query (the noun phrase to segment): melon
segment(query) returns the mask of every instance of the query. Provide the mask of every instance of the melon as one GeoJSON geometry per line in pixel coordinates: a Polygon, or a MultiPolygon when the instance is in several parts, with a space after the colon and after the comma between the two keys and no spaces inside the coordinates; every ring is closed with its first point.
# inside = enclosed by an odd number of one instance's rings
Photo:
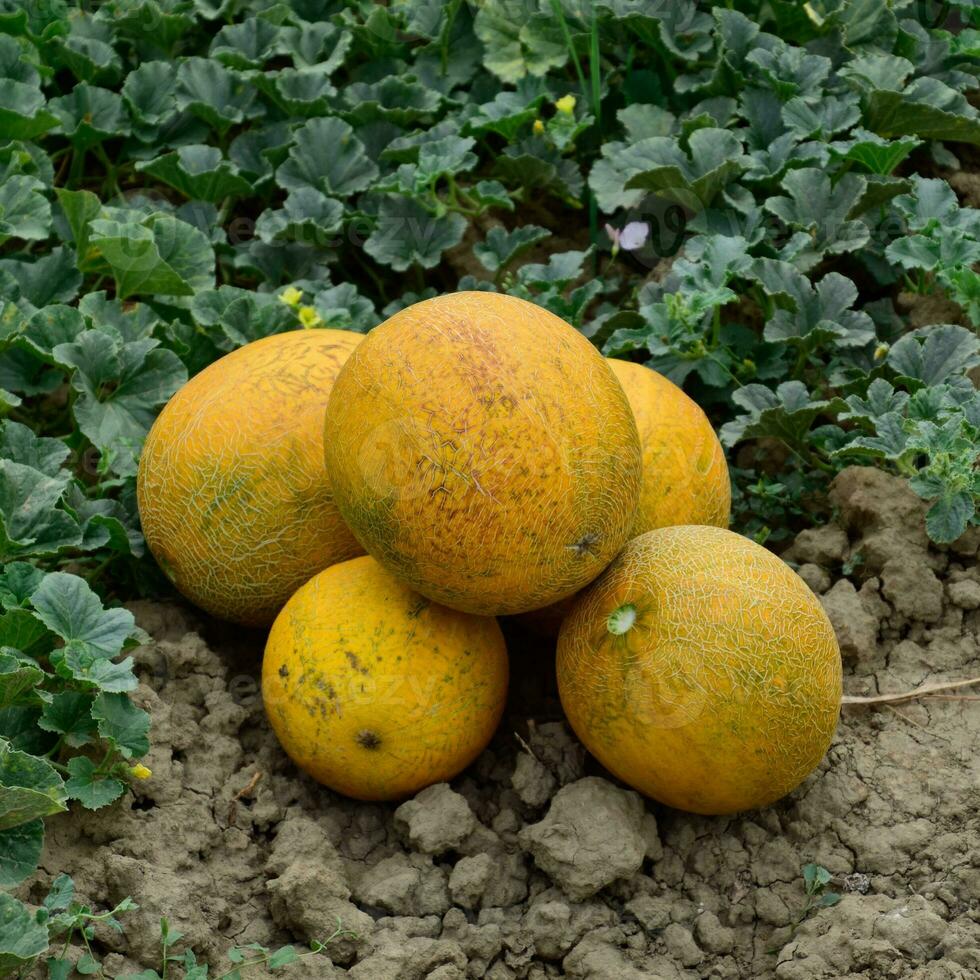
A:
{"type": "Polygon", "coordinates": [[[341,371],[327,405],[325,459],[337,507],[366,551],[422,594],[442,604],[472,613],[494,615],[539,608],[574,593],[597,576],[623,545],[632,526],[639,493],[641,468],[639,437],[629,404],[608,363],[582,335],[549,311],[517,298],[489,292],[462,292],[422,301],[397,313],[367,336],[341,371]]]}
{"type": "Polygon", "coordinates": [[[503,712],[507,694],[508,660],[504,639],[496,620],[447,609],[416,593],[369,556],[330,566],[301,587],[278,614],[269,635],[262,666],[262,693],[268,718],[287,755],[312,777],[340,793],[362,800],[391,800],[408,796],[433,783],[449,780],[473,761],[490,740],[503,712]]]}
{"type": "Polygon", "coordinates": [[[610,358],[609,364],[624,389],[636,419],[642,451],[642,485],[631,537],[661,527],[682,524],[729,526],[731,491],[730,479],[723,449],[705,413],[683,390],[657,372],[640,364],[610,358]]]}
{"type": "Polygon", "coordinates": [[[172,397],[152,427],[143,448],[137,478],[137,497],[143,532],[153,556],[180,592],[196,605],[218,617],[253,626],[267,626],[295,589],[324,567],[363,553],[333,502],[323,465],[324,417],[328,396],[341,367],[363,337],[343,330],[299,330],[261,339],[224,356],[195,376],[172,397]]]}
{"type": "Polygon", "coordinates": [[[598,580],[583,592],[562,624],[558,642],[557,673],[561,702],[573,728],[590,752],[613,774],[646,795],[673,807],[703,814],[723,814],[766,806],[790,792],[819,764],[832,739],[841,706],[842,665],[834,631],[817,597],[783,561],[757,544],[727,530],[706,526],[676,526],[651,531],[632,540],[598,580]]]}

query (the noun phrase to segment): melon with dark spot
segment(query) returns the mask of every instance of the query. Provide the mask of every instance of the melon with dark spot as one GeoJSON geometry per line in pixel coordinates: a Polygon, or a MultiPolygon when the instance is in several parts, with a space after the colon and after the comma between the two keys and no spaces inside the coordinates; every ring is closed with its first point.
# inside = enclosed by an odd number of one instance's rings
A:
{"type": "Polygon", "coordinates": [[[597,581],[583,592],[564,621],[559,635],[557,669],[560,697],[570,723],[588,749],[611,772],[645,794],[674,807],[704,814],[722,814],[766,806],[792,790],[817,766],[829,746],[839,715],[842,681],[841,659],[833,629],[817,598],[783,561],[757,544],[727,530],[705,526],[678,526],[651,531],[632,540],[597,581]]]}
{"type": "Polygon", "coordinates": [[[268,625],[294,590],[322,568],[363,552],[335,507],[323,467],[323,417],[331,387],[340,369],[363,336],[344,330],[301,330],[261,339],[224,356],[197,375],[175,394],[151,428],[141,456],[136,486],[140,515],[147,544],[165,574],[188,599],[216,616],[254,626],[268,625]]]}
{"type": "Polygon", "coordinates": [[[496,293],[464,292],[423,301],[401,311],[370,333],[339,375],[327,408],[326,462],[337,505],[364,548],[423,595],[454,608],[487,616],[541,608],[574,593],[597,576],[625,542],[633,522],[640,486],[640,444],[627,398],[606,361],[582,335],[552,313],[520,299],[496,293]]]}
{"type": "Polygon", "coordinates": [[[299,589],[282,610],[270,631],[263,663],[262,692],[268,718],[281,743],[294,762],[320,782],[345,795],[364,800],[400,799],[429,785],[451,779],[474,760],[490,740],[502,714],[507,694],[508,660],[503,637],[496,620],[455,611],[426,600],[368,556],[331,566],[299,589]]]}

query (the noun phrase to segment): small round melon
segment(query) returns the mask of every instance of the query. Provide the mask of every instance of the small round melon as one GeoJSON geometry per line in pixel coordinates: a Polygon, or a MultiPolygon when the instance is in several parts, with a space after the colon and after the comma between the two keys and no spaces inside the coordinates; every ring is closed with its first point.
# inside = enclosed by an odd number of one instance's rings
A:
{"type": "Polygon", "coordinates": [[[623,545],[632,526],[640,485],[640,445],[628,400],[606,361],[582,335],[549,311],[511,296],[487,292],[461,292],[420,302],[396,314],[369,334],[342,370],[328,404],[326,462],[338,508],[365,549],[424,596],[456,609],[486,615],[515,613],[544,606],[572,594],[596,577],[623,545]]]}
{"type": "Polygon", "coordinates": [[[683,524],[713,525],[727,528],[730,516],[731,490],[730,479],[723,449],[708,419],[700,407],[681,389],[659,373],[640,364],[609,358],[610,366],[623,387],[636,419],[642,449],[643,469],[639,503],[630,537],[658,528],[683,524]]]}
{"type": "Polygon", "coordinates": [[[766,806],[791,791],[817,766],[829,746],[838,719],[842,689],[841,661],[834,631],[818,599],[786,564],[756,543],[726,530],[704,526],[677,526],[648,532],[631,541],[603,575],[581,595],[559,631],[557,668],[560,697],[570,723],[590,752],[612,773],[646,795],[671,806],[702,814],[723,814],[766,806]]]}
{"type": "Polygon", "coordinates": [[[412,590],[367,556],[329,567],[300,588],[279,614],[269,635],[263,663],[262,690],[267,715],[286,753],[308,774],[338,792],[361,800],[392,800],[411,795],[429,785],[451,779],[473,761],[490,740],[503,712],[507,696],[508,660],[504,639],[495,619],[470,615],[437,605],[412,590]]]}
{"type": "Polygon", "coordinates": [[[341,330],[300,330],[260,339],[223,357],[192,378],[169,401],[151,429],[142,452],[137,481],[138,506],[146,542],[165,573],[189,600],[215,616],[253,626],[267,626],[295,589],[324,567],[363,553],[334,504],[323,467],[324,413],[333,381],[363,335],[341,330]]]}

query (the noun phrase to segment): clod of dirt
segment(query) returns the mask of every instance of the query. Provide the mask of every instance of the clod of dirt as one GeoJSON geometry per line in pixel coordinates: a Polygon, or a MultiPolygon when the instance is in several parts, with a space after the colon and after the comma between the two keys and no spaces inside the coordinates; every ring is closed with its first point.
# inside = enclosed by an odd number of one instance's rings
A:
{"type": "Polygon", "coordinates": [[[397,808],[394,814],[395,825],[407,834],[408,840],[414,848],[427,854],[439,855],[456,848],[476,829],[477,821],[465,797],[455,792],[445,782],[427,788],[397,808]]]}
{"type": "Polygon", "coordinates": [[[514,772],[511,778],[511,782],[519,798],[529,807],[538,808],[544,805],[551,799],[556,787],[556,779],[549,769],[535,758],[527,753],[518,754],[514,772]]]}
{"type": "Polygon", "coordinates": [[[947,587],[947,594],[953,605],[965,610],[975,610],[980,608],[980,582],[968,579],[950,583],[947,587]]]}
{"type": "Polygon", "coordinates": [[[846,533],[837,525],[829,524],[824,526],[807,529],[799,533],[786,555],[787,559],[803,563],[811,563],[827,569],[842,561],[848,551],[848,538],[846,533]]]}
{"type": "Polygon", "coordinates": [[[731,952],[735,945],[736,937],[735,930],[723,925],[717,915],[710,911],[704,911],[697,919],[695,923],[695,935],[698,945],[707,951],[714,954],[726,954],[731,952]]]}
{"type": "Polygon", "coordinates": [[[587,777],[565,787],[557,793],[545,818],[539,823],[527,827],[518,835],[521,846],[533,856],[536,864],[546,873],[573,899],[588,898],[617,879],[630,876],[640,868],[648,847],[642,832],[644,805],[638,794],[621,789],[598,777],[587,777]]]}
{"type": "Polygon", "coordinates": [[[544,724],[530,726],[528,742],[535,757],[553,773],[560,787],[572,782],[583,776],[586,753],[584,748],[571,732],[568,726],[562,722],[551,722],[544,724]]]}
{"type": "Polygon", "coordinates": [[[803,563],[797,570],[799,575],[813,592],[818,595],[825,593],[831,587],[831,579],[829,573],[823,568],[818,565],[811,563],[803,563]]]}
{"type": "Polygon", "coordinates": [[[361,904],[401,916],[442,915],[450,908],[446,873],[432,862],[430,856],[398,852],[366,869],[354,887],[355,896],[361,904]]]}
{"type": "Polygon", "coordinates": [[[842,655],[845,659],[860,659],[871,660],[874,654],[879,625],[877,618],[867,609],[854,585],[848,579],[840,579],[822,596],[821,601],[835,630],[842,655]]]}

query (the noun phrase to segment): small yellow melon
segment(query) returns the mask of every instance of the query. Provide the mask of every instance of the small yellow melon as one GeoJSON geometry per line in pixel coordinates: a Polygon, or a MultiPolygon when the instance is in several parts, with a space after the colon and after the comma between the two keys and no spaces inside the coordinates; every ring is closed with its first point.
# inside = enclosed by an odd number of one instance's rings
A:
{"type": "Polygon", "coordinates": [[[340,793],[362,800],[392,800],[410,795],[433,783],[451,779],[474,760],[490,740],[502,714],[507,695],[508,659],[503,636],[496,620],[455,611],[429,601],[390,574],[372,558],[365,556],[332,566],[318,574],[296,592],[277,617],[268,638],[262,669],[262,692],[268,718],[287,754],[311,776],[340,793]]]}
{"type": "Polygon", "coordinates": [[[817,766],[829,746],[838,719],[842,690],[841,660],[834,631],[818,599],[788,566],[761,546],[727,530],[704,526],[677,526],[648,532],[631,541],[600,578],[583,592],[562,625],[558,642],[557,673],[561,700],[571,725],[590,752],[613,774],[648,796],[675,807],[704,814],[721,814],[766,806],[792,790],[817,766]]]}

